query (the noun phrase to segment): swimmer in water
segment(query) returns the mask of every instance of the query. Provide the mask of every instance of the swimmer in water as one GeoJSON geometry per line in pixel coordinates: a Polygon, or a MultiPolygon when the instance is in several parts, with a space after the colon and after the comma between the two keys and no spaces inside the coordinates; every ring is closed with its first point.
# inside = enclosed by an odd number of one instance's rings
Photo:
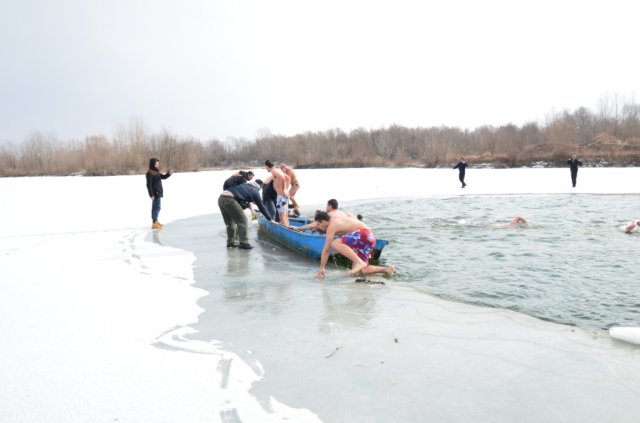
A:
{"type": "Polygon", "coordinates": [[[508,225],[508,226],[513,227],[518,225],[519,224],[528,225],[528,222],[524,217],[520,216],[516,216],[508,225]]]}
{"type": "Polygon", "coordinates": [[[492,225],[493,227],[500,228],[519,227],[524,226],[528,226],[529,222],[523,217],[521,216],[517,216],[508,223],[502,224],[496,224],[492,225]]]}
{"type": "Polygon", "coordinates": [[[625,229],[625,233],[629,234],[634,231],[635,228],[640,226],[640,220],[633,220],[625,229]]]}

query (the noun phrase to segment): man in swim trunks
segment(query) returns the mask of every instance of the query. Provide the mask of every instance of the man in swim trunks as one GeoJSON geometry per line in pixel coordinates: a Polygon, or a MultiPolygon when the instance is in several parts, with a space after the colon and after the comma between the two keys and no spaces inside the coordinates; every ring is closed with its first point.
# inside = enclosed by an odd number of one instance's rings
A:
{"type": "Polygon", "coordinates": [[[272,174],[273,180],[273,186],[277,194],[276,203],[276,209],[281,224],[285,226],[289,226],[288,215],[289,193],[290,177],[274,166],[274,164],[269,160],[265,160],[265,169],[272,174]]]}
{"type": "Polygon", "coordinates": [[[291,185],[289,193],[289,198],[293,205],[294,209],[298,209],[299,205],[295,199],[295,193],[299,190],[300,186],[296,174],[292,168],[283,163],[280,166],[281,171],[290,178],[290,183],[291,185]]]}
{"type": "Polygon", "coordinates": [[[329,257],[332,248],[352,262],[352,267],[347,275],[353,276],[361,274],[366,275],[377,273],[383,273],[387,275],[392,275],[395,271],[394,266],[375,266],[368,263],[376,241],[375,237],[370,228],[361,221],[353,217],[348,216],[332,218],[325,212],[320,212],[315,215],[315,220],[318,224],[319,230],[326,232],[326,241],[321,256],[320,268],[316,276],[317,280],[325,277],[326,272],[325,267],[329,257]],[[342,236],[339,238],[333,239],[336,236],[342,236]]]}

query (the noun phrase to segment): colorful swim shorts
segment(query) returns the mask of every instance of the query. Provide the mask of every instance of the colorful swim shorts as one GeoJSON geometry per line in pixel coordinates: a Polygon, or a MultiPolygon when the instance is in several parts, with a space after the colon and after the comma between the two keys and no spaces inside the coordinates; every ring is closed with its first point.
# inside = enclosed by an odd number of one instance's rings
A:
{"type": "Polygon", "coordinates": [[[346,245],[352,248],[359,258],[365,262],[368,262],[370,258],[376,243],[375,237],[370,229],[359,229],[361,230],[346,234],[341,237],[341,242],[346,245]]]}
{"type": "Polygon", "coordinates": [[[277,213],[280,214],[287,214],[288,210],[289,198],[285,196],[281,195],[278,194],[277,197],[276,201],[276,205],[277,213]]]}

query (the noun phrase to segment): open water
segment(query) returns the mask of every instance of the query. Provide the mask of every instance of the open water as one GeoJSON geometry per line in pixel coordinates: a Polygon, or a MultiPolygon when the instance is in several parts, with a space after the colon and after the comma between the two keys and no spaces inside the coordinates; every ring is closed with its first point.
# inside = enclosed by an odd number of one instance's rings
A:
{"type": "MultiPolygon", "coordinates": [[[[605,329],[615,325],[640,326],[640,232],[625,235],[623,229],[631,219],[640,217],[640,199],[637,195],[551,194],[547,195],[480,195],[368,200],[342,203],[340,208],[363,214],[365,222],[373,229],[376,237],[390,240],[381,257],[381,263],[393,263],[399,271],[389,283],[412,287],[419,291],[455,301],[513,310],[545,320],[591,329],[605,329]],[[530,223],[524,227],[504,227],[516,215],[523,215],[530,223]]],[[[176,223],[208,228],[199,238],[203,243],[197,257],[209,267],[228,270],[215,273],[196,268],[196,285],[218,284],[221,278],[227,285],[238,279],[243,283],[246,278],[264,278],[295,283],[312,281],[319,262],[277,248],[257,236],[257,224],[249,230],[255,248],[252,252],[227,251],[223,256],[211,249],[210,243],[224,244],[224,225],[219,214],[176,223]]],[[[175,246],[193,250],[194,241],[175,238],[180,232],[179,225],[175,232],[168,226],[163,236],[175,246]]],[[[328,284],[341,273],[335,270],[328,277],[328,284]]],[[[309,206],[310,210],[323,207],[319,204],[309,206]]]]}
{"type": "MultiPolygon", "coordinates": [[[[255,223],[250,231],[251,251],[226,248],[224,223],[218,213],[173,222],[162,231],[153,231],[153,241],[193,252],[195,286],[204,291],[197,304],[203,311],[191,326],[190,340],[209,342],[235,353],[262,378],[251,385],[250,393],[268,410],[271,397],[291,407],[309,409],[325,422],[424,421],[426,415],[432,421],[553,421],[579,391],[586,398],[596,398],[612,389],[621,389],[617,380],[584,378],[584,374],[620,374],[619,367],[601,356],[603,362],[570,351],[578,344],[559,340],[564,328],[524,331],[537,339],[520,339],[518,329],[533,323],[495,324],[495,332],[508,341],[498,342],[483,328],[483,309],[458,305],[462,302],[513,310],[542,319],[585,328],[595,336],[611,325],[640,325],[640,280],[637,262],[640,234],[625,235],[622,229],[640,208],[636,195],[476,195],[411,198],[343,202],[341,208],[362,214],[377,236],[391,241],[380,258],[397,266],[398,274],[390,280],[377,275],[370,279],[385,281],[386,285],[354,283],[343,268],[329,268],[324,282],[314,280],[319,262],[282,249],[258,237],[255,223]],[[521,228],[501,227],[517,215],[524,215],[532,224],[521,228]],[[452,301],[434,303],[426,293],[452,301]],[[460,311],[443,314],[440,307],[460,311]],[[551,347],[545,346],[545,337],[552,337],[551,347]],[[473,323],[465,324],[469,312],[473,323]]],[[[628,412],[635,406],[626,387],[609,397],[570,408],[567,421],[603,421],[605,415],[617,421],[630,421],[628,412]]],[[[232,363],[224,360],[219,365],[223,386],[234,376],[232,363]]],[[[322,207],[309,204],[309,210],[322,207]]]]}
{"type": "Polygon", "coordinates": [[[637,195],[558,194],[554,195],[493,195],[407,199],[387,201],[379,201],[348,204],[344,206],[364,214],[377,237],[391,240],[382,257],[386,262],[396,264],[399,270],[394,283],[406,284],[451,300],[509,309],[554,322],[589,328],[606,328],[616,325],[640,325],[640,268],[638,258],[640,247],[640,233],[625,234],[623,228],[640,214],[640,201],[637,195]],[[502,225],[521,214],[531,222],[525,227],[506,228],[502,225]]]}

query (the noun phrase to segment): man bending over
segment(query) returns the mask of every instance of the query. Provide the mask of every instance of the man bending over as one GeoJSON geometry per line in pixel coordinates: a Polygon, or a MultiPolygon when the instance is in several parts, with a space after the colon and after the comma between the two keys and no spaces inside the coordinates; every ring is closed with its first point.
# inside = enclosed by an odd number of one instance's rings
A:
{"type": "Polygon", "coordinates": [[[371,229],[361,221],[353,217],[348,216],[331,218],[326,212],[320,212],[315,215],[315,220],[318,224],[319,230],[326,232],[326,241],[321,256],[320,268],[316,276],[317,280],[324,278],[326,273],[325,268],[327,262],[332,248],[352,262],[352,267],[347,275],[353,276],[361,274],[366,275],[377,273],[383,273],[387,275],[392,275],[395,271],[394,266],[375,266],[368,263],[374,248],[376,241],[375,237],[371,229]],[[334,239],[336,235],[341,237],[334,239]]]}

